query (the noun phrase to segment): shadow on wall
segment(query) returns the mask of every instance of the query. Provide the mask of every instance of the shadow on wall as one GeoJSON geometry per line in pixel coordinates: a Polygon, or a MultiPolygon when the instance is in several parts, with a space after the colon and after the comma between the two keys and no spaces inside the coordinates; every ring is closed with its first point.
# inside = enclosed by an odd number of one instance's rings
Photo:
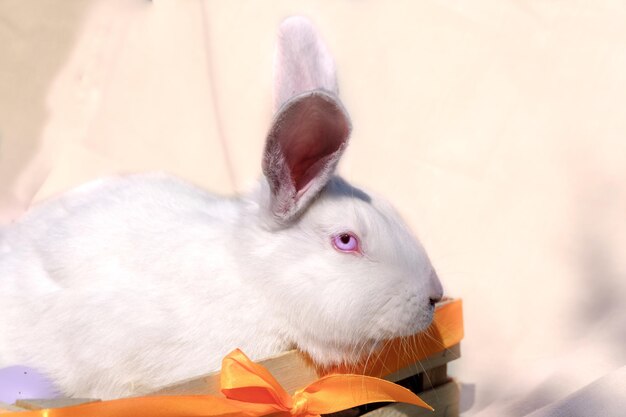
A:
{"type": "MultiPolygon", "coordinates": [[[[569,305],[565,305],[558,309],[565,317],[564,327],[554,331],[562,331],[566,344],[559,358],[550,358],[557,363],[554,368],[531,390],[508,400],[501,401],[478,412],[479,417],[520,417],[545,407],[547,411],[537,411],[537,416],[550,415],[552,408],[561,407],[559,415],[577,416],[589,415],[588,410],[601,410],[607,407],[615,408],[616,399],[603,381],[596,380],[626,363],[626,309],[622,306],[626,292],[626,247],[624,243],[626,222],[626,190],[616,181],[605,175],[598,175],[597,179],[577,188],[575,200],[578,210],[571,223],[573,241],[568,261],[574,266],[570,285],[580,289],[569,305]],[[571,377],[581,373],[591,376],[581,387],[573,387],[571,377]],[[573,410],[574,405],[584,405],[583,411],[573,410]],[[576,388],[573,395],[565,386],[576,388]]],[[[618,392],[620,385],[607,385],[618,392]]],[[[607,415],[619,415],[614,412],[607,411],[607,415]]]]}
{"type": "Polygon", "coordinates": [[[48,115],[46,100],[49,89],[57,74],[66,61],[73,47],[85,12],[94,3],[88,0],[73,0],[69,1],[43,0],[28,2],[21,0],[3,0],[0,4],[0,218],[10,217],[14,211],[24,209],[44,178],[35,178],[33,183],[19,184],[21,171],[33,157],[41,145],[41,137],[48,115]]]}
{"type": "Polygon", "coordinates": [[[626,310],[623,304],[626,293],[626,242],[623,235],[626,230],[626,192],[619,184],[608,179],[603,181],[586,190],[579,202],[580,211],[579,230],[580,235],[579,244],[574,260],[580,271],[579,279],[580,287],[584,289],[571,313],[577,322],[575,338],[584,334],[594,338],[603,338],[612,355],[622,363],[626,363],[626,310]]]}

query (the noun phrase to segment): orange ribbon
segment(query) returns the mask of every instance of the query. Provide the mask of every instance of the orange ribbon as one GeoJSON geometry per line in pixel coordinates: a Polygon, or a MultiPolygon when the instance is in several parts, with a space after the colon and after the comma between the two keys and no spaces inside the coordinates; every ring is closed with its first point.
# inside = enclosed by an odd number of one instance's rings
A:
{"type": "Polygon", "coordinates": [[[337,374],[325,376],[291,396],[285,391],[265,367],[255,363],[237,349],[225,357],[222,364],[221,381],[221,391],[226,398],[205,395],[141,397],[106,401],[62,408],[19,412],[3,414],[3,417],[165,417],[190,417],[194,416],[215,417],[256,417],[269,415],[282,416],[312,417],[335,412],[374,402],[403,402],[434,410],[409,390],[388,381],[368,376],[351,374],[337,374]]]}

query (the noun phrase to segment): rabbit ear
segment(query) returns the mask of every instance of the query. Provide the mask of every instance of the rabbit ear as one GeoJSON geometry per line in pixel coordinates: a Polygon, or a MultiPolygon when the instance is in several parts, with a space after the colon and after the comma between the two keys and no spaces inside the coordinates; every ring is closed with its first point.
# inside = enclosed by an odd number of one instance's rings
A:
{"type": "Polygon", "coordinates": [[[297,216],[328,182],[345,148],[351,128],[349,119],[340,102],[334,97],[320,90],[315,90],[296,97],[286,103],[276,116],[267,139],[263,161],[263,170],[270,187],[270,208],[275,218],[285,223],[297,216]]]}
{"type": "Polygon", "coordinates": [[[347,143],[351,128],[350,120],[337,95],[334,65],[330,56],[309,22],[302,17],[288,18],[281,26],[275,82],[276,105],[280,106],[268,135],[263,160],[263,171],[269,183],[271,195],[270,203],[273,216],[284,223],[299,215],[330,179],[347,143]]]}
{"type": "Polygon", "coordinates": [[[326,46],[309,20],[301,16],[293,16],[284,20],[279,27],[278,40],[274,63],[274,110],[278,111],[288,100],[306,91],[321,89],[338,96],[338,91],[336,78],[335,63],[326,46]]]}

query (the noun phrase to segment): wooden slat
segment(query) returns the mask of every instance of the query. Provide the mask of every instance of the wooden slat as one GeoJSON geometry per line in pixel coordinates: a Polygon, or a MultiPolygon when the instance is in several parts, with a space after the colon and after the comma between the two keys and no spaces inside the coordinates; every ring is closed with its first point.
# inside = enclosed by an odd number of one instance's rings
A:
{"type": "Polygon", "coordinates": [[[16,401],[15,405],[24,409],[31,410],[37,410],[51,408],[58,408],[71,406],[101,401],[97,399],[75,398],[58,398],[56,399],[23,399],[16,401]]]}
{"type": "Polygon", "coordinates": [[[460,398],[458,385],[455,381],[451,381],[434,389],[419,393],[420,398],[421,398],[435,409],[434,413],[430,410],[407,404],[399,403],[389,405],[362,415],[362,417],[459,417],[459,398],[460,398]]]}
{"type": "Polygon", "coordinates": [[[431,369],[427,370],[422,374],[423,390],[425,391],[439,386],[444,384],[448,382],[449,378],[447,374],[447,364],[444,364],[431,369]]]}
{"type": "Polygon", "coordinates": [[[23,408],[1,402],[0,403],[0,414],[8,413],[13,412],[20,411],[24,411],[25,409],[23,408]]]}
{"type": "MultiPolygon", "coordinates": [[[[259,363],[267,368],[288,393],[292,393],[319,378],[314,367],[300,354],[295,350],[293,350],[259,362],[259,363]]],[[[185,395],[204,394],[219,395],[220,389],[220,373],[216,372],[201,377],[188,380],[165,387],[154,392],[148,395],[185,395]]]]}
{"type": "MultiPolygon", "coordinates": [[[[259,363],[266,367],[284,388],[291,394],[318,379],[319,377],[314,367],[298,352],[294,350],[260,362],[259,363]]],[[[149,395],[183,395],[206,394],[218,395],[220,386],[220,376],[218,372],[192,379],[163,388],[152,393],[149,395]]],[[[395,382],[410,376],[442,365],[460,357],[460,348],[458,344],[407,367],[384,378],[395,382]]]]}
{"type": "Polygon", "coordinates": [[[421,360],[384,377],[386,379],[393,382],[396,382],[414,375],[445,364],[461,357],[460,345],[458,344],[435,354],[425,359],[421,360]]]}

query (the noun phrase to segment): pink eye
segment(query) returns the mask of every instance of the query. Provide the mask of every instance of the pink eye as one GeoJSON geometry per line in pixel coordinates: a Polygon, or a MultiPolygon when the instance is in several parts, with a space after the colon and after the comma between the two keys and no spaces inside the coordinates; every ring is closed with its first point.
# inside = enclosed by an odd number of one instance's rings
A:
{"type": "Polygon", "coordinates": [[[333,247],[339,251],[344,252],[353,252],[360,253],[359,241],[355,235],[351,233],[342,233],[332,237],[332,241],[333,247]]]}

